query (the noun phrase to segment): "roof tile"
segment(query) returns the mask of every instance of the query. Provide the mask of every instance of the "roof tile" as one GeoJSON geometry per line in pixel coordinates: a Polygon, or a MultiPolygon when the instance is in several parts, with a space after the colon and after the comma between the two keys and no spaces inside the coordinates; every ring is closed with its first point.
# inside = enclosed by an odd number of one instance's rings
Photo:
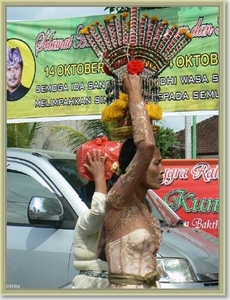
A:
{"type": "MultiPolygon", "coordinates": [[[[196,124],[197,132],[197,155],[211,155],[218,154],[218,115],[215,115],[202,121],[196,124]]],[[[178,141],[180,141],[182,146],[186,145],[185,144],[185,129],[177,132],[178,136],[178,141]]],[[[191,134],[193,134],[193,126],[191,126],[191,134]]]]}

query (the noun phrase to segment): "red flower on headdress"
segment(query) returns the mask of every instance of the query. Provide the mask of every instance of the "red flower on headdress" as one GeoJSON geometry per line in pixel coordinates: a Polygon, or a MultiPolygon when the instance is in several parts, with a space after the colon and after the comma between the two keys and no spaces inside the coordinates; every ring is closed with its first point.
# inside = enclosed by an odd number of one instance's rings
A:
{"type": "Polygon", "coordinates": [[[129,61],[127,65],[127,69],[128,73],[134,75],[132,74],[136,74],[138,75],[143,72],[144,68],[144,63],[142,61],[138,60],[133,60],[129,61]]]}

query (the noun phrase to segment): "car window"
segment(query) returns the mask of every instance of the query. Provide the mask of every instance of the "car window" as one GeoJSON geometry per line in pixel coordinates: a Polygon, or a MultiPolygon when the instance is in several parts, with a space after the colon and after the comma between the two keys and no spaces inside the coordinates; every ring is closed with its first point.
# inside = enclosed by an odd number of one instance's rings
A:
{"type": "MultiPolygon", "coordinates": [[[[91,202],[92,194],[91,196],[92,193],[88,195],[85,191],[87,189],[88,191],[88,181],[82,178],[79,174],[76,167],[76,160],[68,159],[61,159],[63,160],[57,159],[50,159],[49,161],[58,171],[66,180],[73,188],[78,194],[85,204],[89,207],[91,202]]],[[[94,189],[95,191],[95,186],[94,189]]]]}
{"type": "Polygon", "coordinates": [[[79,176],[76,166],[76,162],[75,160],[67,159],[50,159],[49,161],[52,166],[60,173],[73,188],[78,194],[79,192],[79,187],[83,186],[88,182],[79,176]]]}
{"type": "Polygon", "coordinates": [[[28,204],[30,200],[33,196],[47,197],[56,198],[55,194],[52,191],[45,181],[32,169],[22,164],[18,163],[9,163],[7,167],[7,187],[6,191],[7,199],[7,223],[14,223],[29,224],[27,216],[27,210],[28,204]]]}

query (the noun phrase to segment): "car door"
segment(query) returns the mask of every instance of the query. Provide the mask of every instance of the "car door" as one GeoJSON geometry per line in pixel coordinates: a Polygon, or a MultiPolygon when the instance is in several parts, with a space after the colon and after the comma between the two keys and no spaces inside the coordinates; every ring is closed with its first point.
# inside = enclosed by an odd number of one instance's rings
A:
{"type": "Polygon", "coordinates": [[[54,184],[54,180],[47,177],[44,171],[40,170],[39,167],[27,161],[10,159],[7,162],[7,191],[6,189],[7,201],[6,214],[7,222],[6,243],[7,241],[6,264],[6,288],[13,286],[20,288],[60,288],[66,286],[73,278],[74,274],[74,270],[71,264],[73,257],[71,257],[71,252],[73,236],[73,229],[77,219],[64,197],[57,192],[54,184]],[[34,196],[56,198],[60,200],[64,208],[68,212],[64,214],[65,220],[60,224],[60,228],[55,228],[49,225],[43,225],[29,224],[27,213],[28,206],[30,199],[34,196]],[[63,226],[66,222],[67,227],[63,226]]]}

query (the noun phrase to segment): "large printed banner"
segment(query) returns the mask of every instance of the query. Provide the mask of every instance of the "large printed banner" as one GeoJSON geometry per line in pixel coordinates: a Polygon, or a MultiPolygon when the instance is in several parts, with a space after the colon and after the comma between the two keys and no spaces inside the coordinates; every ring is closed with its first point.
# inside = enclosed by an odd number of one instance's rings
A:
{"type": "MultiPolygon", "coordinates": [[[[100,115],[106,104],[105,99],[105,88],[110,78],[103,72],[102,64],[95,55],[80,32],[82,28],[99,20],[103,25],[105,16],[96,16],[41,21],[13,22],[7,22],[7,46],[14,48],[18,47],[23,61],[23,66],[21,82],[24,87],[17,93],[13,100],[7,95],[7,120],[13,119],[42,118],[72,116],[76,118],[82,116],[100,115]]],[[[149,17],[157,14],[160,19],[168,19],[170,26],[177,24],[181,27],[186,27],[193,35],[193,41],[186,47],[171,61],[169,66],[159,77],[162,99],[160,103],[164,112],[187,112],[193,114],[197,111],[217,111],[219,100],[219,40],[218,7],[191,7],[187,6],[145,11],[149,17]]],[[[9,84],[14,84],[8,77],[10,76],[7,71],[7,89],[9,84]]]]}
{"type": "Polygon", "coordinates": [[[218,231],[219,227],[218,220],[219,205],[218,188],[218,180],[219,176],[218,161],[217,159],[171,159],[165,159],[164,164],[165,172],[162,186],[159,191],[155,191],[176,213],[189,227],[199,228],[218,237],[218,231]]]}

